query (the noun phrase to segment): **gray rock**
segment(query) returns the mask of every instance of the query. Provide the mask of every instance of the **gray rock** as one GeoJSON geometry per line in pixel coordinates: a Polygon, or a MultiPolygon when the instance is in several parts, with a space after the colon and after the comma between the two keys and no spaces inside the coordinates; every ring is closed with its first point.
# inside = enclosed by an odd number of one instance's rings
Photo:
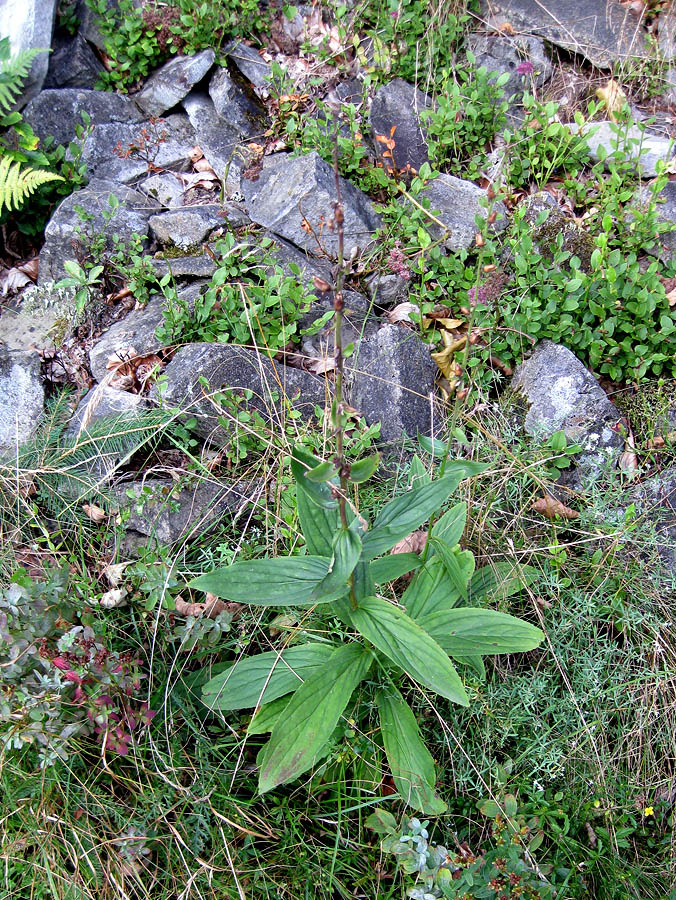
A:
{"type": "Polygon", "coordinates": [[[671,105],[676,104],[676,67],[672,66],[667,70],[664,77],[665,89],[663,96],[666,102],[671,105]]]}
{"type": "Polygon", "coordinates": [[[432,105],[431,99],[412,85],[400,79],[394,79],[377,90],[372,102],[370,112],[370,121],[376,153],[385,168],[403,171],[409,168],[418,172],[423,164],[428,161],[428,147],[426,133],[421,124],[420,113],[432,105]],[[396,145],[390,152],[385,145],[375,139],[379,136],[387,138],[393,137],[396,145]]]}
{"type": "Polygon", "coordinates": [[[575,123],[568,123],[567,127],[574,133],[580,132],[585,135],[593,161],[599,161],[601,152],[606,160],[606,170],[608,166],[608,159],[615,153],[619,151],[623,160],[633,161],[637,163],[641,178],[651,178],[657,174],[656,166],[659,160],[667,164],[674,154],[674,140],[644,131],[634,124],[627,128],[623,128],[614,123],[607,121],[602,123],[594,122],[587,123],[579,129],[575,123]]]}
{"type": "MultiPolygon", "coordinates": [[[[158,295],[151,298],[145,307],[131,310],[125,318],[113,324],[98,340],[89,353],[90,368],[95,379],[100,382],[110,373],[107,367],[108,359],[123,348],[133,347],[141,357],[160,350],[164,344],[156,337],[156,329],[165,322],[163,313],[168,302],[164,296],[158,295]]],[[[178,298],[191,305],[202,290],[203,284],[195,284],[178,291],[178,298]]]]}
{"type": "MultiPolygon", "coordinates": [[[[335,356],[335,327],[333,314],[318,331],[315,323],[328,311],[333,312],[333,299],[325,295],[311,306],[299,321],[299,332],[301,336],[301,354],[307,359],[333,360],[335,356]],[[303,336],[302,332],[309,329],[313,332],[303,336]]],[[[357,360],[361,342],[374,338],[379,323],[373,318],[368,318],[370,304],[364,296],[356,292],[345,291],[342,330],[342,338],[343,348],[353,343],[357,360]]]]}
{"type": "Polygon", "coordinates": [[[157,202],[160,206],[171,209],[182,207],[185,189],[176,174],[168,172],[151,176],[138,183],[138,189],[157,202]]]}
{"type": "Polygon", "coordinates": [[[159,279],[170,272],[174,278],[199,279],[209,278],[217,271],[217,263],[206,252],[200,255],[178,256],[169,258],[155,257],[152,261],[153,269],[159,279]]]}
{"type": "Polygon", "coordinates": [[[92,456],[83,464],[102,481],[109,479],[114,473],[139,447],[139,436],[135,428],[142,413],[152,408],[146,398],[102,384],[90,390],[80,402],[66,430],[66,437],[74,441],[92,456]],[[105,445],[108,436],[115,439],[115,450],[110,449],[105,445]],[[91,436],[93,423],[97,424],[95,440],[91,436]]]}
{"type": "Polygon", "coordinates": [[[396,274],[384,274],[376,273],[367,281],[367,288],[369,295],[373,301],[382,306],[391,305],[405,301],[408,297],[409,289],[409,281],[396,274]]]}
{"type": "Polygon", "coordinates": [[[236,196],[239,192],[242,173],[250,163],[252,158],[246,144],[242,143],[238,129],[235,125],[218,116],[211,98],[206,94],[193,93],[185,99],[183,105],[196,132],[196,139],[205,157],[219,178],[223,180],[225,185],[225,192],[228,197],[236,196]]]}
{"type": "Polygon", "coordinates": [[[43,87],[47,89],[70,88],[93,89],[105,68],[86,41],[79,34],[72,37],[65,37],[60,35],[55,37],[50,58],[48,72],[43,87]]]}
{"type": "Polygon", "coordinates": [[[56,0],[0,0],[0,38],[9,37],[12,58],[24,51],[31,50],[41,50],[33,60],[28,74],[22,83],[22,88],[17,106],[22,109],[41,89],[47,73],[49,64],[49,49],[51,45],[57,5],[56,0]]]}
{"type": "Polygon", "coordinates": [[[153,235],[162,246],[175,246],[181,249],[186,249],[201,244],[216,228],[221,228],[226,224],[222,209],[217,203],[199,206],[182,208],[181,210],[168,212],[150,217],[149,222],[150,229],[153,235]]]}
{"type": "Polygon", "coordinates": [[[44,391],[41,375],[41,363],[39,355],[32,351],[12,351],[0,346],[0,454],[9,457],[16,448],[31,438],[44,407],[44,391]]]}
{"type": "Polygon", "coordinates": [[[139,106],[150,116],[157,117],[176,106],[190,91],[198,83],[207,75],[215,60],[215,53],[211,48],[202,51],[191,57],[179,56],[168,61],[147,80],[144,86],[134,97],[139,106]]]}
{"type": "MultiPolygon", "coordinates": [[[[252,220],[311,253],[324,253],[333,258],[337,256],[338,236],[325,225],[332,217],[336,197],[334,172],[315,151],[301,157],[279,154],[265,158],[260,174],[256,180],[242,178],[242,187],[248,212],[252,220]],[[303,227],[305,221],[309,227],[309,231],[303,227]]],[[[344,212],[345,253],[348,257],[351,252],[366,246],[382,221],[368,197],[344,179],[340,178],[344,212]]]]}
{"type": "Polygon", "coordinates": [[[601,68],[608,68],[614,62],[634,55],[639,56],[643,50],[643,30],[637,22],[629,8],[606,0],[557,0],[556,4],[546,4],[536,0],[482,0],[481,8],[482,16],[495,28],[508,21],[515,30],[539,36],[565,49],[584,56],[592,63],[601,68]]]}
{"type": "MultiPolygon", "coordinates": [[[[642,566],[650,572],[651,580],[657,592],[666,599],[672,601],[676,593],[676,467],[672,467],[634,486],[623,498],[621,507],[617,511],[618,526],[624,524],[627,508],[630,504],[634,504],[634,520],[638,519],[638,524],[641,541],[640,554],[642,566]],[[647,530],[652,531],[652,535],[646,534],[647,530]]],[[[627,537],[630,544],[636,544],[636,537],[627,537]]],[[[623,548],[621,544],[619,548],[623,553],[623,548]]]]}
{"type": "Polygon", "coordinates": [[[362,339],[354,356],[346,361],[349,403],[363,415],[368,424],[381,423],[380,438],[382,442],[396,442],[405,434],[414,439],[418,434],[431,435],[434,386],[437,368],[430,356],[429,348],[412,330],[396,325],[387,325],[362,339]]]}
{"type": "Polygon", "coordinates": [[[146,196],[123,185],[103,180],[93,180],[87,187],[72,194],[63,200],[54,213],[45,230],[45,242],[39,257],[39,285],[65,277],[64,261],[75,258],[73,242],[88,241],[87,235],[92,232],[105,234],[109,246],[113,245],[113,234],[127,241],[134,233],[144,237],[148,230],[148,220],[154,210],[146,196]],[[109,197],[112,193],[120,202],[115,214],[107,222],[103,213],[109,211],[109,197]],[[93,219],[85,226],[76,212],[78,206],[82,206],[93,219]]]}
{"type": "Polygon", "coordinates": [[[134,556],[150,543],[160,547],[172,546],[179,542],[196,538],[218,523],[225,517],[235,515],[247,506],[258,501],[262,493],[262,486],[243,482],[231,484],[203,480],[189,487],[186,483],[177,484],[171,480],[145,479],[143,481],[120,485],[116,491],[119,507],[129,511],[129,517],[125,523],[125,534],[120,548],[123,555],[134,556]]]}
{"type": "Polygon", "coordinates": [[[312,292],[316,292],[313,281],[315,277],[321,278],[328,283],[332,281],[331,267],[327,259],[318,259],[299,249],[292,244],[271,233],[266,233],[266,237],[274,241],[269,251],[274,260],[274,264],[281,266],[286,275],[292,275],[298,278],[300,282],[312,292]],[[297,267],[298,273],[294,271],[297,267]]]}
{"type": "Polygon", "coordinates": [[[660,53],[662,58],[670,62],[676,58],[676,11],[668,5],[660,11],[658,22],[658,44],[660,53]]]}
{"type": "Polygon", "coordinates": [[[166,379],[160,396],[155,386],[151,391],[151,399],[161,402],[164,407],[179,409],[188,416],[196,418],[195,432],[204,439],[218,446],[227,446],[233,438],[233,430],[228,423],[227,409],[222,409],[215,395],[226,391],[232,399],[243,397],[244,391],[252,391],[251,399],[242,401],[245,408],[257,410],[269,427],[283,430],[286,405],[283,396],[308,419],[312,416],[316,405],[324,406],[327,393],[325,381],[299,369],[284,367],[253,350],[229,344],[198,343],[185,346],[176,353],[164,372],[166,379]],[[201,384],[200,378],[205,378],[209,386],[208,392],[201,384]]]}
{"type": "Polygon", "coordinates": [[[509,78],[502,88],[507,99],[516,94],[516,100],[520,102],[524,90],[532,90],[532,84],[539,88],[543,87],[552,77],[554,69],[546,53],[543,41],[533,36],[521,36],[509,37],[503,34],[484,34],[474,33],[468,37],[468,48],[474,53],[477,67],[484,66],[489,73],[493,72],[499,75],[508,74],[509,78]],[[517,67],[526,60],[534,65],[533,75],[522,75],[517,72],[517,67]]]}
{"type": "Polygon", "coordinates": [[[225,53],[245,78],[250,82],[258,96],[264,99],[269,95],[269,82],[271,71],[270,64],[264,61],[255,49],[240,41],[235,41],[225,47],[225,53]]]}
{"type": "Polygon", "coordinates": [[[155,123],[143,122],[136,124],[106,124],[98,125],[84,143],[82,157],[86,165],[90,178],[105,178],[125,183],[132,182],[156,168],[186,171],[190,167],[189,156],[197,140],[195,132],[187,117],[183,115],[172,115],[155,123]]]}
{"type": "Polygon", "coordinates": [[[241,137],[251,137],[262,134],[265,130],[267,123],[267,116],[264,108],[258,99],[251,91],[247,92],[230,74],[226,68],[221,67],[216,69],[209,82],[209,93],[217,115],[222,119],[235,127],[241,137]]]}
{"type": "Polygon", "coordinates": [[[75,288],[56,288],[52,281],[41,286],[33,285],[27,288],[22,294],[16,308],[5,307],[0,318],[0,344],[4,344],[9,350],[51,350],[60,346],[71,333],[72,329],[77,322],[77,312],[74,300],[75,288]]]}
{"type": "MultiPolygon", "coordinates": [[[[493,228],[496,232],[503,230],[507,223],[505,206],[500,202],[494,202],[490,208],[480,203],[487,196],[484,190],[471,182],[462,180],[453,176],[442,174],[433,180],[428,182],[418,196],[418,202],[429,201],[429,210],[448,227],[448,234],[443,245],[451,251],[467,248],[473,244],[477,230],[474,218],[478,215],[485,219],[491,210],[498,212],[493,228]]],[[[427,230],[436,239],[441,238],[445,231],[431,220],[426,225],[427,230]]],[[[407,199],[402,197],[402,203],[408,203],[407,199]]]]}
{"type": "MultiPolygon", "coordinates": [[[[655,247],[648,251],[664,260],[671,259],[676,251],[676,182],[669,181],[657,196],[656,212],[659,221],[674,226],[674,230],[660,233],[655,247]]],[[[647,205],[652,199],[653,192],[649,186],[645,186],[638,191],[637,200],[641,206],[647,205]]]]}
{"type": "Polygon", "coordinates": [[[546,440],[556,432],[563,431],[570,443],[579,444],[583,449],[576,461],[577,465],[572,484],[579,487],[593,480],[607,467],[615,465],[624,447],[624,438],[618,426],[622,417],[593,376],[569,349],[544,340],[536,348],[533,355],[516,368],[511,384],[517,404],[526,404],[523,425],[527,433],[538,439],[546,440]]]}
{"type": "Polygon", "coordinates": [[[33,129],[37,136],[43,141],[51,135],[57,144],[67,144],[75,138],[77,126],[82,124],[81,112],[87,113],[93,126],[114,123],[136,123],[142,121],[144,116],[134,102],[128,98],[112,93],[74,88],[45,89],[33,100],[29,103],[24,112],[24,118],[33,129]]]}

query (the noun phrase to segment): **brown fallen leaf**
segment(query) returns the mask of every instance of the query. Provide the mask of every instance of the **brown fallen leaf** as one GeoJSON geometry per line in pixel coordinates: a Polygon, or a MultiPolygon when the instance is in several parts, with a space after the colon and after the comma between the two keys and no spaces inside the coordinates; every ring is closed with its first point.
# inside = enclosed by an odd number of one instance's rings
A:
{"type": "Polygon", "coordinates": [[[134,347],[129,346],[120,348],[107,358],[106,369],[118,369],[138,357],[138,353],[134,347]]]}
{"type": "Polygon", "coordinates": [[[335,369],[335,359],[332,357],[322,357],[320,358],[314,358],[307,361],[305,367],[308,371],[317,374],[322,374],[330,372],[335,369]]]}
{"type": "Polygon", "coordinates": [[[130,563],[129,561],[120,563],[108,565],[103,571],[102,574],[106,579],[111,588],[117,588],[123,579],[124,570],[130,563]]]}
{"type": "Polygon", "coordinates": [[[534,502],[531,507],[532,510],[552,520],[558,517],[571,520],[578,518],[580,514],[548,494],[534,502]]]}
{"type": "Polygon", "coordinates": [[[611,121],[617,121],[617,114],[620,113],[627,101],[626,95],[622,90],[619,84],[615,80],[610,79],[605,86],[598,88],[595,93],[597,98],[601,100],[605,103],[608,115],[611,121]]]}
{"type": "Polygon", "coordinates": [[[635,477],[638,470],[638,460],[635,448],[634,437],[630,428],[625,439],[625,448],[618,460],[618,465],[621,472],[629,477],[635,477]]]}
{"type": "Polygon", "coordinates": [[[387,317],[391,323],[410,322],[414,322],[410,315],[419,315],[420,307],[412,302],[402,302],[397,305],[387,313],[387,317]]]}
{"type": "Polygon", "coordinates": [[[651,449],[664,447],[666,443],[672,443],[676,442],[676,429],[663,435],[659,435],[647,442],[647,447],[651,449]]]}
{"type": "Polygon", "coordinates": [[[676,306],[676,287],[670,291],[666,294],[666,298],[670,307],[676,306]]]}
{"type": "Polygon", "coordinates": [[[212,594],[208,592],[206,593],[207,601],[200,603],[189,603],[185,601],[179,596],[175,598],[175,609],[178,614],[186,617],[190,616],[195,618],[206,617],[214,619],[223,611],[228,611],[235,615],[241,608],[243,604],[235,603],[228,603],[219,599],[212,594]]]}
{"type": "Polygon", "coordinates": [[[410,553],[420,553],[424,549],[427,538],[427,531],[423,529],[413,532],[398,542],[390,551],[391,554],[410,553]]]}
{"type": "Polygon", "coordinates": [[[83,504],[82,508],[85,513],[91,520],[97,524],[99,524],[106,520],[108,516],[104,510],[93,504],[83,504]]]}

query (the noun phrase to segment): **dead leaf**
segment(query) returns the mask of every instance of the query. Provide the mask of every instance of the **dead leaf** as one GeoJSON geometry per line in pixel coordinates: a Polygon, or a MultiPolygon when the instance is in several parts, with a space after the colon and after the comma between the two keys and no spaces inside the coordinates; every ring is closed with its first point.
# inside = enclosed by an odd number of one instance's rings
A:
{"type": "Polygon", "coordinates": [[[31,283],[31,279],[16,266],[3,272],[1,277],[2,285],[2,295],[6,296],[11,293],[16,293],[28,284],[31,283]]]}
{"type": "Polygon", "coordinates": [[[411,302],[402,302],[397,305],[387,313],[387,317],[391,323],[407,322],[411,322],[415,321],[411,317],[412,313],[419,317],[420,308],[418,305],[411,302]]]}
{"type": "Polygon", "coordinates": [[[307,361],[305,367],[308,371],[317,374],[323,374],[335,370],[335,359],[332,357],[323,357],[319,358],[313,358],[307,361]]]}
{"type": "Polygon", "coordinates": [[[410,553],[420,553],[424,549],[427,538],[427,531],[423,529],[413,532],[398,542],[390,551],[391,554],[410,553]]]}
{"type": "Polygon", "coordinates": [[[83,504],[82,508],[85,513],[91,520],[97,524],[101,523],[107,519],[107,513],[99,507],[93,504],[83,504]]]}
{"type": "Polygon", "coordinates": [[[552,520],[558,517],[570,520],[577,519],[580,513],[572,509],[550,495],[546,495],[534,502],[531,507],[532,510],[552,520]]]}
{"type": "Polygon", "coordinates": [[[638,469],[638,461],[635,446],[633,433],[630,428],[625,439],[625,448],[618,461],[619,468],[622,473],[632,478],[636,476],[638,469]]]}
{"type": "Polygon", "coordinates": [[[611,121],[617,121],[617,115],[623,108],[627,101],[627,97],[616,80],[610,79],[605,86],[597,89],[595,93],[597,98],[604,102],[611,121]]]}
{"type": "Polygon", "coordinates": [[[666,298],[670,307],[676,306],[676,287],[675,287],[666,294],[666,298]]]}
{"type": "Polygon", "coordinates": [[[243,604],[235,603],[226,603],[207,591],[206,596],[206,601],[201,603],[188,603],[179,596],[175,598],[175,606],[176,612],[180,615],[198,618],[202,617],[215,618],[223,611],[230,611],[233,615],[237,615],[243,604]]]}
{"type": "Polygon", "coordinates": [[[199,146],[200,145],[195,145],[189,152],[189,157],[193,163],[193,164],[203,158],[203,152],[199,146]]]}
{"type": "Polygon", "coordinates": [[[283,632],[295,627],[298,625],[299,621],[298,617],[293,614],[280,614],[270,623],[269,630],[270,637],[275,637],[283,632]]]}
{"type": "Polygon", "coordinates": [[[124,570],[130,563],[129,561],[120,563],[108,565],[103,571],[102,574],[106,579],[111,588],[118,587],[123,577],[124,570]]]}
{"type": "Polygon", "coordinates": [[[325,293],[331,291],[331,285],[324,279],[319,276],[315,275],[313,278],[313,284],[316,289],[321,293],[325,293]]]}
{"type": "Polygon", "coordinates": [[[509,36],[513,36],[516,34],[515,30],[513,26],[510,22],[505,22],[499,26],[498,31],[503,34],[509,36]]]}
{"type": "Polygon", "coordinates": [[[119,349],[108,358],[106,365],[106,369],[118,369],[133,360],[137,358],[138,354],[135,348],[130,346],[131,347],[124,347],[119,349]]]}
{"type": "Polygon", "coordinates": [[[114,609],[126,605],[127,601],[126,598],[127,592],[125,588],[116,588],[118,589],[113,589],[103,594],[99,601],[100,606],[106,609],[114,609]]]}

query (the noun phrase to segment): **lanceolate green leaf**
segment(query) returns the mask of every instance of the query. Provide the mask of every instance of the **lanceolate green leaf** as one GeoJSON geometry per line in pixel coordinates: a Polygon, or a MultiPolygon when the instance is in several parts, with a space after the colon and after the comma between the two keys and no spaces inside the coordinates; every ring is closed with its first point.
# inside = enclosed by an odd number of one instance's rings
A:
{"type": "Polygon", "coordinates": [[[379,463],[380,456],[378,453],[360,460],[352,464],[350,471],[350,480],[354,483],[360,483],[369,479],[375,472],[379,463]]]}
{"type": "Polygon", "coordinates": [[[466,602],[468,598],[467,584],[469,579],[468,575],[464,571],[454,549],[450,548],[441,540],[432,538],[430,542],[435,551],[439,556],[454,587],[466,602]]]}
{"type": "Polygon", "coordinates": [[[321,483],[329,481],[338,474],[338,470],[334,464],[328,461],[323,461],[307,472],[305,476],[310,482],[321,483]]]}
{"type": "Polygon", "coordinates": [[[276,723],[283,714],[291,699],[291,695],[285,695],[263,706],[256,712],[247,728],[247,735],[262,734],[270,732],[276,723]]]}
{"type": "Polygon", "coordinates": [[[352,610],[350,614],[353,624],[365,638],[393,662],[411,676],[414,680],[456,703],[467,707],[468,700],[462,683],[455,668],[442,648],[413,620],[400,609],[378,597],[369,597],[360,601],[358,609],[352,610]]]}
{"type": "Polygon", "coordinates": [[[450,509],[435,523],[431,531],[431,537],[441,539],[448,547],[452,547],[458,544],[464,531],[466,520],[467,510],[467,506],[465,502],[461,502],[450,509]]]}
{"type": "Polygon", "coordinates": [[[307,471],[321,462],[298,446],[293,452],[291,466],[297,487],[296,494],[298,514],[302,531],[310,554],[330,557],[332,553],[332,539],[340,524],[339,508],[336,500],[332,496],[329,486],[325,483],[317,484],[310,481],[307,477],[307,471]]]}
{"type": "Polygon", "coordinates": [[[394,580],[406,574],[419,568],[422,564],[420,557],[414,553],[399,553],[382,557],[370,563],[370,568],[371,576],[375,584],[383,584],[394,580]]]}
{"type": "Polygon", "coordinates": [[[328,509],[338,509],[337,501],[332,495],[330,489],[326,483],[319,483],[311,481],[308,477],[308,472],[322,465],[322,461],[318,459],[311,454],[299,447],[295,447],[292,454],[291,463],[292,473],[297,483],[302,486],[308,496],[316,506],[328,509]]]}
{"type": "Polygon", "coordinates": [[[461,594],[450,580],[442,561],[439,557],[432,557],[427,560],[424,567],[416,572],[411,583],[406,590],[402,598],[402,602],[412,619],[419,620],[424,616],[436,611],[449,609],[461,602],[462,598],[461,594]]]}
{"type": "Polygon", "coordinates": [[[190,582],[190,586],[232,601],[264,606],[295,605],[311,605],[318,601],[312,595],[329,571],[330,559],[317,556],[299,556],[297,557],[265,559],[237,563],[199,577],[190,582]]]}
{"type": "Polygon", "coordinates": [[[448,653],[453,656],[488,655],[502,653],[524,652],[534,649],[543,641],[544,635],[540,629],[529,623],[510,615],[491,610],[462,607],[434,613],[420,620],[420,624],[437,642],[448,653]]]}
{"type": "Polygon", "coordinates": [[[331,735],[355,688],[366,676],[372,662],[372,654],[355,642],[337,649],[321,670],[308,679],[294,694],[284,714],[275,724],[268,744],[263,755],[259,781],[259,791],[263,793],[298,777],[310,769],[331,735]]]}
{"type": "Polygon", "coordinates": [[[516,563],[509,561],[502,561],[481,568],[474,573],[469,584],[469,603],[477,604],[489,600],[506,599],[534,581],[538,576],[538,570],[531,566],[526,565],[520,566],[516,563]]]}
{"type": "Polygon", "coordinates": [[[354,529],[340,529],[335,538],[333,548],[333,555],[329,571],[325,577],[316,588],[311,597],[314,602],[327,602],[338,599],[344,595],[348,586],[348,580],[354,571],[361,555],[362,543],[360,535],[354,529]]]}
{"type": "Polygon", "coordinates": [[[334,650],[332,645],[315,643],[296,646],[278,652],[270,651],[244,658],[220,672],[202,687],[203,702],[211,708],[227,710],[252,708],[263,703],[268,703],[298,688],[306,678],[322,668],[331,657],[334,650]]]}
{"type": "Polygon", "coordinates": [[[400,540],[408,535],[428,519],[431,514],[437,510],[457,487],[462,479],[462,474],[447,476],[401,495],[387,503],[376,518],[370,531],[365,534],[363,541],[363,554],[365,559],[372,559],[388,551],[400,540]]]}
{"type": "Polygon", "coordinates": [[[379,713],[384,749],[396,788],[405,803],[427,815],[438,815],[444,812],[448,806],[435,794],[435,771],[433,759],[422,741],[414,714],[394,687],[379,690],[376,697],[379,713]]]}

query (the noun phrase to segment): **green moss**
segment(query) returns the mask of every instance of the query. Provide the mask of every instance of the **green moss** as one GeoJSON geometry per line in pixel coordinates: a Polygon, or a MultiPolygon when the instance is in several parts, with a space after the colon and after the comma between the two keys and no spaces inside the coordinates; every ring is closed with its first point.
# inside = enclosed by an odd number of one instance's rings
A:
{"type": "Polygon", "coordinates": [[[160,252],[154,255],[159,259],[169,259],[202,256],[204,252],[201,245],[197,244],[191,245],[185,248],[173,244],[167,246],[160,252]]]}

